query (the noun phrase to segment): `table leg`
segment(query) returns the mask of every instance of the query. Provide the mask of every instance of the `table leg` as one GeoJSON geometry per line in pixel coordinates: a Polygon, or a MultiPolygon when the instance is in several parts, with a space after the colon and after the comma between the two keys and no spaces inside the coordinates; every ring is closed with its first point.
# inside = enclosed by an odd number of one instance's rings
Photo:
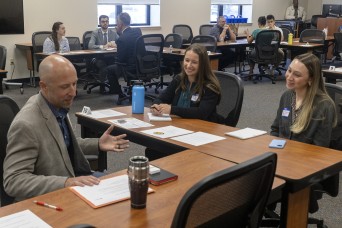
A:
{"type": "Polygon", "coordinates": [[[297,228],[307,228],[308,212],[310,193],[310,186],[307,187],[294,193],[289,192],[287,198],[286,219],[286,227],[297,228]]]}

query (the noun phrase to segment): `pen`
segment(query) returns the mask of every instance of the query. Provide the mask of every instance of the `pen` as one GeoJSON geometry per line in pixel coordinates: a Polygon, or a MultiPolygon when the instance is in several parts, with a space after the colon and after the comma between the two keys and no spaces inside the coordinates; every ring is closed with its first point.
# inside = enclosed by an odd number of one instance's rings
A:
{"type": "Polygon", "coordinates": [[[46,202],[37,201],[33,201],[35,204],[46,207],[57,210],[58,211],[62,211],[64,210],[60,207],[59,207],[45,203],[46,202]]]}

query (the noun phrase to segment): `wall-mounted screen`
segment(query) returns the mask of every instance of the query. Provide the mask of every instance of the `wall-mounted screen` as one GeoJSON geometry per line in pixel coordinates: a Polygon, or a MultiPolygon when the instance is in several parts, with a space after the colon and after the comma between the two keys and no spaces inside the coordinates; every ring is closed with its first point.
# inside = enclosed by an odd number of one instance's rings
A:
{"type": "Polygon", "coordinates": [[[24,23],[23,4],[23,0],[1,0],[0,5],[0,34],[24,34],[24,23]]]}
{"type": "Polygon", "coordinates": [[[323,4],[322,13],[323,16],[329,17],[329,16],[333,17],[337,17],[341,16],[342,12],[342,5],[330,4],[323,4]]]}

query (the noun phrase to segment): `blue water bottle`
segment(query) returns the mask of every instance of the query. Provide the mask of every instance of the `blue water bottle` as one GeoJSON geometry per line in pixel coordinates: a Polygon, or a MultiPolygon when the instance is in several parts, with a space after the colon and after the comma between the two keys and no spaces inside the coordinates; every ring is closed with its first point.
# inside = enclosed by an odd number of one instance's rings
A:
{"type": "Polygon", "coordinates": [[[142,82],[135,82],[132,91],[132,113],[135,114],[143,114],[144,112],[144,99],[145,89],[142,82]]]}

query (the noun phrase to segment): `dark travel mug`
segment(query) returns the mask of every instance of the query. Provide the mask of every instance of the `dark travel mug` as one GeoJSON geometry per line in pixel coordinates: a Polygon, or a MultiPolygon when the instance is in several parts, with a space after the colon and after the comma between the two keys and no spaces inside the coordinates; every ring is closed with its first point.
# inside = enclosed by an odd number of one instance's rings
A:
{"type": "Polygon", "coordinates": [[[147,195],[148,188],[149,184],[149,162],[147,157],[141,156],[134,156],[129,159],[128,174],[129,180],[129,184],[131,199],[131,207],[137,209],[142,209],[146,207],[147,195]]]}

